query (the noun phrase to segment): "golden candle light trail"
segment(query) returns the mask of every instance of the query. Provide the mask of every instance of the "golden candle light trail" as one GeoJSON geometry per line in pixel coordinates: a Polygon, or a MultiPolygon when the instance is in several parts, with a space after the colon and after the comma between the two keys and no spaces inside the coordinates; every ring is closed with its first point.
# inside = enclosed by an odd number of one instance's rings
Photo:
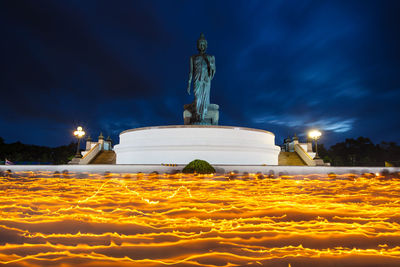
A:
{"type": "Polygon", "coordinates": [[[372,174],[360,176],[350,175],[332,175],[284,176],[272,178],[251,174],[244,176],[231,175],[221,176],[201,176],[178,174],[110,174],[102,175],[86,173],[68,174],[55,174],[48,172],[21,172],[0,176],[0,264],[10,266],[242,266],[400,266],[400,179],[396,177],[385,177],[372,174]]]}

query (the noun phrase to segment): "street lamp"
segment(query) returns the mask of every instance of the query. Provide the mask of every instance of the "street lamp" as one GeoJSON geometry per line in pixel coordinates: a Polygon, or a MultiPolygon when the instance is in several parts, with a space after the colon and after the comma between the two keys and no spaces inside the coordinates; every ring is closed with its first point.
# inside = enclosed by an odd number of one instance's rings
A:
{"type": "Polygon", "coordinates": [[[77,158],[81,158],[82,157],[79,151],[80,144],[80,140],[85,134],[85,132],[83,131],[81,126],[78,126],[76,131],[73,132],[74,136],[76,136],[78,140],[77,149],[75,157],[77,158]]]}
{"type": "Polygon", "coordinates": [[[316,150],[316,154],[314,158],[315,159],[320,159],[318,155],[318,147],[317,142],[318,140],[321,136],[321,132],[317,130],[311,130],[308,134],[309,137],[315,141],[316,150]]]}

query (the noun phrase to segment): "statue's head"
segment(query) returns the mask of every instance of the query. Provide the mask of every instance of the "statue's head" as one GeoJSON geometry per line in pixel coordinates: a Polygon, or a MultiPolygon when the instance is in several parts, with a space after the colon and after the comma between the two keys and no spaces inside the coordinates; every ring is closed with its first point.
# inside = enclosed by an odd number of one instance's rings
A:
{"type": "Polygon", "coordinates": [[[197,47],[199,52],[205,52],[207,48],[207,40],[205,38],[203,33],[201,33],[200,37],[197,41],[197,47]]]}

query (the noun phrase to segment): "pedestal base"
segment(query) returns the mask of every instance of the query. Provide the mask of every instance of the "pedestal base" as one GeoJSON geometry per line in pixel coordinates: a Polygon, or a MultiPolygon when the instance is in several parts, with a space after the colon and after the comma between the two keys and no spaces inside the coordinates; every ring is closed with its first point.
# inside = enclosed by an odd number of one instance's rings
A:
{"type": "Polygon", "coordinates": [[[190,104],[184,105],[184,110],[183,114],[184,122],[185,125],[218,125],[219,117],[219,106],[216,104],[209,104],[207,111],[207,113],[203,121],[195,121],[197,120],[194,116],[196,115],[195,106],[194,102],[190,104]]]}
{"type": "Polygon", "coordinates": [[[269,165],[278,165],[278,156],[281,148],[275,145],[275,135],[270,132],[262,130],[238,127],[223,126],[183,125],[181,126],[166,126],[139,128],[125,131],[120,134],[120,144],[114,146],[117,164],[186,164],[195,159],[200,159],[205,160],[212,164],[269,165]]]}

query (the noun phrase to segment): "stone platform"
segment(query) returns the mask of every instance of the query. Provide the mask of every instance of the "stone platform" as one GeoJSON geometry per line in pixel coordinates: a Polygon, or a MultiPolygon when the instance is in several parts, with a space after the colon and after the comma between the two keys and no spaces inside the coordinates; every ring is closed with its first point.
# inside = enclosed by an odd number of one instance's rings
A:
{"type": "MultiPolygon", "coordinates": [[[[9,173],[22,172],[28,177],[34,174],[33,172],[48,172],[68,177],[67,174],[80,173],[79,177],[85,178],[90,174],[127,173],[148,173],[157,172],[161,174],[166,173],[175,173],[181,171],[186,165],[168,166],[159,164],[137,165],[130,164],[122,165],[112,165],[109,164],[105,165],[0,165],[0,176],[5,175],[9,173]]],[[[234,172],[239,174],[250,173],[262,173],[268,175],[274,174],[276,177],[282,175],[301,175],[320,174],[324,175],[333,174],[354,174],[361,175],[365,173],[382,174],[387,173],[400,174],[400,167],[345,167],[309,166],[272,166],[250,165],[214,165],[218,175],[234,172]]]]}
{"type": "Polygon", "coordinates": [[[280,151],[280,147],[275,145],[275,134],[263,130],[239,127],[206,125],[175,125],[173,126],[165,126],[138,128],[124,131],[120,135],[120,144],[114,146],[114,150],[116,154],[116,164],[186,164],[195,159],[200,159],[205,160],[212,164],[263,165],[278,165],[278,156],[280,151]]]}

